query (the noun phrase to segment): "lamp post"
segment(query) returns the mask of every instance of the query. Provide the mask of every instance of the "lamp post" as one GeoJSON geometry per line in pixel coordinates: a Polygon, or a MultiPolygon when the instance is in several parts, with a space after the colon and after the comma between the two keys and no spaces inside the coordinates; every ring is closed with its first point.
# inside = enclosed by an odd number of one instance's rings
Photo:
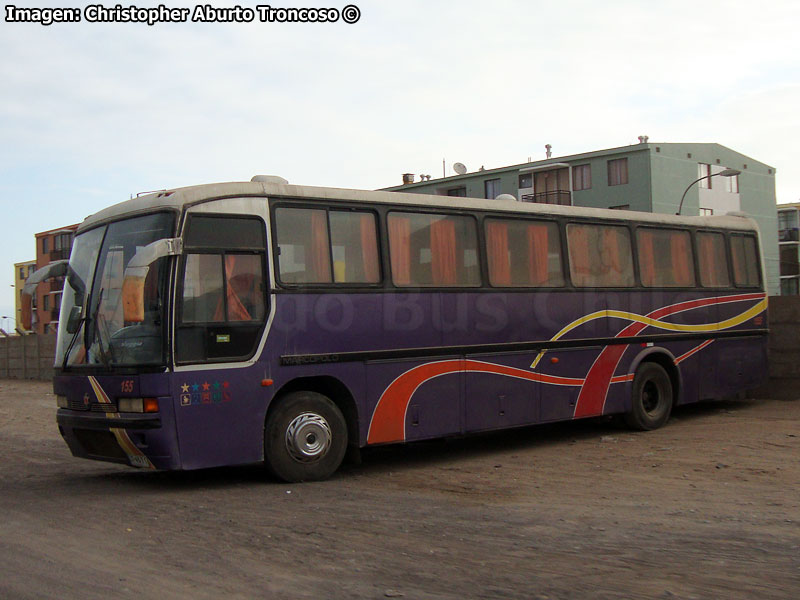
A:
{"type": "Polygon", "coordinates": [[[677,210],[676,215],[680,215],[685,197],[691,187],[703,180],[716,176],[730,177],[739,175],[742,172],[736,169],[727,168],[722,171],[701,177],[695,180],[688,185],[681,198],[678,211],[677,210]]]}

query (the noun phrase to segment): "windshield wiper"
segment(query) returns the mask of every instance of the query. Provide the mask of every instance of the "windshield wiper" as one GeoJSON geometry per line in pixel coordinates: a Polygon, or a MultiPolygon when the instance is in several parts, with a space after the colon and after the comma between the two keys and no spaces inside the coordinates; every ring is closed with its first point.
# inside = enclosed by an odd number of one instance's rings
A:
{"type": "Polygon", "coordinates": [[[66,370],[68,361],[76,341],[83,330],[83,327],[87,320],[86,316],[81,316],[77,324],[76,329],[72,337],[65,353],[64,358],[62,364],[62,370],[66,370]]]}
{"type": "Polygon", "coordinates": [[[98,299],[94,309],[91,315],[87,320],[86,332],[88,335],[89,325],[93,325],[92,340],[87,336],[86,341],[89,342],[86,346],[86,352],[88,352],[95,339],[98,343],[100,360],[105,368],[109,368],[110,364],[104,348],[102,339],[103,335],[100,329],[100,308],[102,304],[103,296],[105,289],[101,288],[98,295],[98,299]]]}

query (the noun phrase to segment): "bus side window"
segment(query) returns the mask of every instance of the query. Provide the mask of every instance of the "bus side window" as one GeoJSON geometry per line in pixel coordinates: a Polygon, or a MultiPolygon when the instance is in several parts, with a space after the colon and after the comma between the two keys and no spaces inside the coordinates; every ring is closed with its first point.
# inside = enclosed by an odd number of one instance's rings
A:
{"type": "Polygon", "coordinates": [[[264,222],[258,218],[246,217],[192,215],[188,222],[185,237],[186,252],[184,261],[180,318],[177,331],[176,358],[179,362],[199,362],[216,359],[231,359],[251,356],[256,347],[266,314],[264,276],[266,240],[264,222]]]}
{"type": "Polygon", "coordinates": [[[697,235],[699,264],[700,268],[700,284],[705,287],[730,287],[730,281],[724,237],[721,233],[699,232],[697,235]]]}
{"type": "Polygon", "coordinates": [[[645,287],[691,287],[695,286],[694,264],[691,246],[691,239],[688,231],[661,229],[646,227],[637,229],[638,258],[642,284],[645,287]]]}
{"type": "Polygon", "coordinates": [[[758,256],[755,237],[747,235],[732,235],[730,239],[731,245],[731,251],[735,285],[745,287],[758,287],[760,281],[759,274],[758,256]]]}
{"type": "Polygon", "coordinates": [[[573,284],[579,287],[630,287],[634,285],[633,264],[630,235],[627,228],[619,226],[569,223],[567,227],[567,237],[569,250],[570,270],[573,284]]]}

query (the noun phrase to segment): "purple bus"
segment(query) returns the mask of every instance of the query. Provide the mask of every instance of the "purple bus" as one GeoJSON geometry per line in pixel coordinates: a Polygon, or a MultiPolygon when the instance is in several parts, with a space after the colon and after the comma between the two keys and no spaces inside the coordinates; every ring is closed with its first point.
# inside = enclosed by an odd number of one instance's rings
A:
{"type": "Polygon", "coordinates": [[[647,430],[664,426],[674,405],[734,395],[761,383],[766,374],[767,304],[757,225],[745,216],[685,217],[514,202],[298,186],[258,176],[252,182],[205,185],[157,192],[118,204],[87,218],[77,231],[70,262],[55,263],[31,281],[59,275],[65,279],[58,334],[54,384],[59,431],[75,456],[153,469],[194,469],[263,461],[273,474],[286,481],[320,480],[332,475],[349,449],[604,415],[622,415],[634,429],[647,430]]]}

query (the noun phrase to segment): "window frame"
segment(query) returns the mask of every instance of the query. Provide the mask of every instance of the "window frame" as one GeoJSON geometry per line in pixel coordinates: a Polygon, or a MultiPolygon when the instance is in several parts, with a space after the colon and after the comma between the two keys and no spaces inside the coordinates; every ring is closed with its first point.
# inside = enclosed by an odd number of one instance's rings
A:
{"type": "Polygon", "coordinates": [[[481,211],[462,212],[449,210],[436,210],[441,207],[429,208],[391,204],[386,206],[382,216],[382,223],[385,233],[383,239],[386,246],[386,256],[387,264],[385,281],[387,286],[394,290],[410,291],[421,290],[428,291],[478,290],[487,288],[487,268],[483,248],[481,222],[487,216],[481,211]],[[469,219],[474,225],[473,230],[475,234],[478,274],[478,283],[474,285],[457,284],[451,286],[432,284],[428,285],[414,283],[406,286],[395,284],[391,266],[391,249],[390,245],[388,220],[391,213],[418,215],[426,215],[463,218],[469,219]]]}
{"type": "Polygon", "coordinates": [[[481,287],[487,291],[492,290],[520,291],[533,290],[553,291],[567,288],[570,284],[570,279],[565,275],[568,268],[565,253],[566,242],[565,237],[566,228],[563,220],[555,218],[541,218],[537,215],[520,214],[516,213],[509,215],[508,213],[502,214],[489,213],[482,215],[479,226],[479,234],[482,238],[480,242],[482,253],[481,267],[483,283],[481,287]],[[490,221],[505,221],[517,223],[522,222],[549,225],[554,225],[559,237],[558,244],[561,282],[557,285],[540,286],[532,285],[497,285],[493,284],[490,270],[487,226],[490,221]]]}
{"type": "Polygon", "coordinates": [[[269,247],[270,241],[265,220],[260,214],[246,213],[188,212],[184,217],[180,227],[180,239],[185,238],[193,217],[248,220],[258,221],[263,232],[263,248],[247,247],[189,246],[184,245],[175,273],[176,280],[173,300],[174,310],[173,332],[167,342],[175,365],[239,363],[251,360],[259,350],[270,315],[270,308],[269,247]],[[187,322],[183,321],[184,299],[184,288],[188,258],[191,254],[207,254],[220,256],[222,269],[222,296],[224,299],[225,321],[195,321],[187,322]],[[261,256],[262,273],[263,315],[261,319],[245,321],[228,320],[228,315],[226,293],[228,280],[225,271],[225,256],[229,254],[261,256]],[[182,330],[208,330],[220,328],[241,329],[247,328],[253,330],[253,342],[247,354],[213,357],[207,355],[203,358],[180,358],[177,343],[182,330]]]}
{"type": "Polygon", "coordinates": [[[589,220],[565,219],[562,223],[563,228],[562,241],[564,255],[566,259],[564,263],[565,274],[569,276],[567,280],[571,290],[617,290],[630,291],[638,289],[649,290],[642,286],[638,277],[638,262],[634,250],[635,226],[640,223],[634,221],[598,220],[589,220]],[[587,226],[610,227],[622,228],[628,232],[628,239],[631,256],[631,268],[633,279],[632,285],[600,286],[582,286],[575,283],[572,272],[572,260],[570,255],[569,234],[568,229],[570,225],[587,226]]]}
{"type": "Polygon", "coordinates": [[[272,261],[277,286],[288,291],[318,290],[377,289],[383,288],[388,277],[384,265],[384,240],[382,212],[374,207],[348,203],[340,205],[332,203],[324,203],[322,199],[316,203],[310,202],[306,199],[298,201],[283,198],[270,204],[270,241],[274,250],[272,261]],[[328,251],[331,269],[331,282],[298,283],[282,281],[280,266],[280,255],[278,241],[278,228],[277,209],[288,208],[324,211],[328,236],[328,251]],[[329,212],[369,213],[373,218],[375,226],[377,261],[379,272],[378,282],[335,282],[333,250],[329,212]]]}
{"type": "Polygon", "coordinates": [[[592,178],[591,163],[584,163],[586,164],[576,165],[572,167],[572,191],[582,191],[592,189],[592,178]],[[578,187],[578,173],[588,173],[588,178],[582,176],[580,179],[581,187],[578,187]],[[584,186],[583,183],[585,179],[588,179],[588,184],[584,186]]]}
{"type": "Polygon", "coordinates": [[[634,228],[634,261],[638,287],[646,291],[655,290],[667,290],[671,291],[680,290],[690,290],[705,289],[700,284],[699,267],[699,263],[695,239],[697,230],[691,228],[653,223],[638,223],[634,228]],[[692,276],[693,284],[688,286],[679,285],[671,286],[649,286],[644,284],[642,277],[642,272],[640,262],[641,255],[639,241],[639,231],[643,229],[647,230],[680,232],[688,235],[689,243],[689,248],[692,254],[689,266],[692,276]]]}
{"type": "Polygon", "coordinates": [[[696,267],[696,289],[701,290],[713,290],[734,289],[734,279],[732,269],[732,258],[730,246],[728,240],[729,230],[720,230],[703,228],[699,228],[695,230],[693,235],[696,267]],[[728,283],[724,285],[713,286],[709,285],[705,285],[702,281],[702,269],[700,263],[701,259],[700,246],[700,234],[712,234],[721,235],[723,240],[724,254],[726,260],[728,283]]]}
{"type": "Polygon", "coordinates": [[[628,159],[628,157],[622,157],[620,158],[607,160],[607,183],[609,187],[628,184],[630,181],[628,159]],[[620,164],[620,165],[624,164],[624,177],[620,176],[620,181],[612,182],[612,171],[616,173],[616,169],[612,165],[620,164]]]}
{"type": "Polygon", "coordinates": [[[729,262],[731,273],[731,283],[733,287],[740,289],[762,289],[764,282],[761,263],[762,255],[758,237],[754,232],[740,231],[730,231],[726,237],[728,238],[727,243],[729,251],[729,262]],[[756,271],[758,282],[754,285],[750,285],[740,284],[736,282],[736,271],[734,267],[733,252],[733,244],[732,242],[735,237],[752,239],[755,247],[756,271]]]}

